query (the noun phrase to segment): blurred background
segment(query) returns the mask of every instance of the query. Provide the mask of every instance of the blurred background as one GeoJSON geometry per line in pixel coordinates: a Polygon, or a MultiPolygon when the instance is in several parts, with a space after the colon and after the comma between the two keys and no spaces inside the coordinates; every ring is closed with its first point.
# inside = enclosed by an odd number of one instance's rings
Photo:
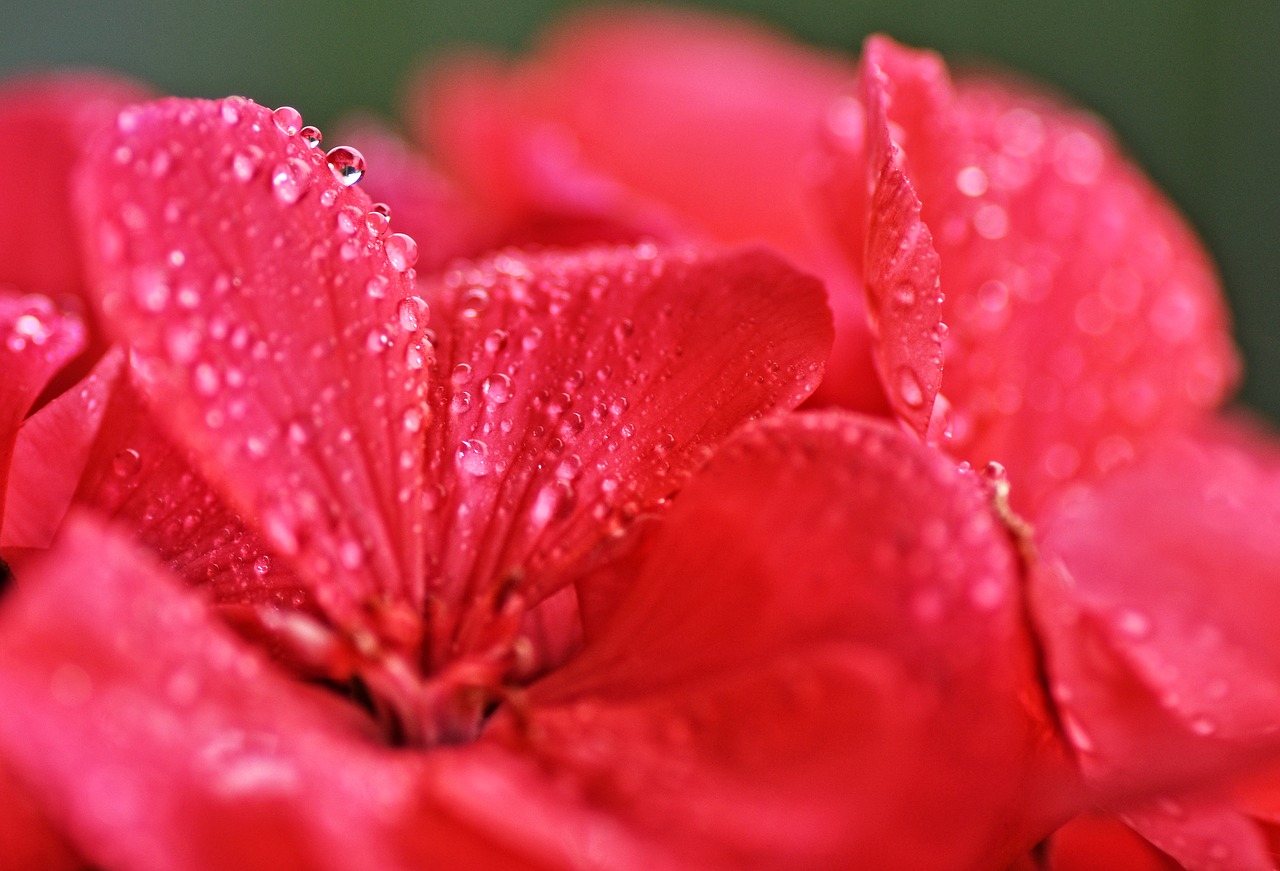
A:
{"type": "MultiPolygon", "coordinates": [[[[1280,4],[1274,0],[927,0],[705,0],[681,4],[729,10],[766,20],[805,41],[854,52],[866,34],[882,30],[906,42],[939,49],[953,61],[998,62],[1043,79],[1107,119],[1138,160],[1191,218],[1218,260],[1229,292],[1249,372],[1243,400],[1280,422],[1280,173],[1273,164],[1280,155],[1280,4]]],[[[309,122],[323,124],[356,107],[395,116],[406,75],[425,58],[454,45],[476,43],[520,49],[552,18],[582,3],[571,0],[306,0],[228,0],[205,4],[157,0],[44,0],[38,3],[0,0],[0,74],[54,67],[103,67],[135,75],[167,93],[212,97],[241,93],[267,105],[293,104],[309,122]]]]}

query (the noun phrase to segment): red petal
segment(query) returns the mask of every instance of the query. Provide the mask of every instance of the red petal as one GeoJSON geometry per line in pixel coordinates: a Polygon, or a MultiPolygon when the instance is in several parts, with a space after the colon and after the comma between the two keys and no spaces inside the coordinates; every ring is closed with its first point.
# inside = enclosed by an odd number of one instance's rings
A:
{"type": "Polygon", "coordinates": [[[84,347],[85,338],[83,322],[76,316],[59,312],[47,297],[32,294],[24,296],[0,290],[0,381],[0,529],[5,525],[5,493],[19,426],[31,405],[54,374],[84,347]]]}
{"type": "Polygon", "coordinates": [[[76,857],[23,785],[19,783],[5,765],[0,764],[0,871],[75,871],[84,867],[84,863],[76,857]]]}
{"type": "Polygon", "coordinates": [[[1076,488],[1046,511],[1039,536],[1043,554],[1061,559],[1064,580],[1043,579],[1036,593],[1061,706],[1076,725],[1073,734],[1087,773],[1100,785],[1177,784],[1180,779],[1218,773],[1225,762],[1239,763],[1261,748],[1275,746],[1280,712],[1280,651],[1272,622],[1280,603],[1280,448],[1237,426],[1221,426],[1197,437],[1168,438],[1134,465],[1114,472],[1096,486],[1076,488]]]}
{"type": "MultiPolygon", "coordinates": [[[[943,320],[949,325],[943,393],[952,402],[952,450],[975,464],[996,460],[1009,467],[1016,500],[1033,507],[1061,481],[1111,468],[1155,430],[1178,426],[1217,404],[1235,379],[1237,365],[1226,327],[1226,315],[1213,270],[1198,241],[1150,183],[1122,155],[1098,121],[1021,86],[967,79],[949,91],[933,56],[879,40],[869,46],[900,91],[931,93],[932,106],[912,99],[904,116],[889,112],[889,121],[901,127],[913,185],[942,264],[943,320]]],[[[926,250],[918,268],[926,275],[934,268],[926,250]]]]}
{"type": "MultiPolygon", "coordinates": [[[[908,73],[900,69],[902,60],[885,40],[872,40],[867,45],[861,71],[862,93],[867,112],[867,175],[862,181],[869,193],[863,268],[876,365],[894,411],[923,438],[927,436],[942,375],[942,295],[939,291],[940,265],[929,228],[921,221],[921,204],[905,171],[906,157],[891,135],[890,109],[897,124],[920,123],[938,110],[945,100],[945,70],[938,59],[928,54],[913,62],[908,73]]],[[[920,140],[912,140],[909,147],[916,148],[920,140]]]]}
{"type": "Polygon", "coordinates": [[[880,412],[885,401],[870,365],[866,316],[860,288],[844,268],[813,205],[811,153],[831,101],[854,77],[854,68],[842,60],[798,48],[751,23],[688,10],[613,10],[582,14],[548,38],[535,59],[511,71],[492,58],[468,58],[441,69],[419,109],[420,128],[447,166],[516,213],[550,210],[561,217],[572,207],[671,237],[670,225],[719,243],[766,242],[800,266],[824,277],[836,301],[837,338],[832,360],[840,365],[821,387],[822,399],[880,412]]]}
{"type": "Polygon", "coordinates": [[[136,83],[101,75],[74,74],[17,79],[0,86],[0,125],[9,155],[21,155],[22,171],[10,173],[5,181],[6,207],[0,210],[0,288],[10,284],[19,291],[40,293],[52,297],[60,308],[87,317],[89,346],[79,362],[57,377],[48,395],[56,395],[77,382],[107,347],[82,303],[87,291],[79,237],[71,212],[70,190],[72,170],[96,132],[110,124],[122,106],[146,97],[146,91],[136,83]]]}
{"type": "Polygon", "coordinates": [[[1173,857],[1188,871],[1220,871],[1225,868],[1234,871],[1274,871],[1275,866],[1260,828],[1221,797],[1209,795],[1160,800],[1124,813],[1123,818],[1149,841],[1173,857]]]}
{"type": "Polygon", "coordinates": [[[508,577],[535,600],[582,571],[582,561],[638,516],[655,510],[727,435],[749,418],[798,405],[816,385],[831,338],[830,319],[819,284],[766,253],[660,252],[651,245],[568,254],[525,255],[515,251],[449,273],[428,289],[440,371],[427,447],[437,491],[428,493],[436,518],[427,526],[426,551],[433,556],[434,591],[452,605],[464,606],[479,592],[508,577]]]}
{"type": "Polygon", "coordinates": [[[1052,871],[1181,871],[1180,866],[1158,852],[1130,829],[1115,819],[1100,816],[1086,815],[1073,820],[1053,835],[1049,852],[1052,871]]]}
{"type": "Polygon", "coordinates": [[[412,494],[421,491],[420,436],[402,425],[406,411],[420,411],[425,391],[418,332],[401,328],[396,308],[413,290],[400,236],[379,240],[364,227],[369,198],[339,182],[321,152],[281,129],[268,110],[236,97],[219,102],[168,100],[129,110],[92,156],[80,181],[80,204],[108,326],[131,345],[154,394],[157,408],[178,443],[194,452],[199,470],[240,510],[259,518],[271,546],[291,559],[330,613],[348,618],[375,594],[421,602],[420,513],[412,494]]]}
{"type": "Polygon", "coordinates": [[[0,638],[0,750],[87,856],[98,866],[138,869],[407,869],[449,866],[485,869],[530,867],[431,805],[424,797],[420,758],[367,744],[353,711],[284,679],[244,648],[194,598],[118,540],[82,519],[70,522],[62,545],[49,560],[26,571],[3,611],[0,638]]]}
{"type": "Polygon", "coordinates": [[[440,778],[452,801],[512,836],[568,853],[594,843],[600,862],[614,868],[733,867],[1000,868],[1042,835],[1028,819],[1043,811],[1025,791],[1043,733],[1026,706],[1036,695],[1018,605],[1016,556],[981,487],[946,460],[891,428],[846,416],[790,417],[757,427],[725,446],[681,494],[651,545],[650,560],[613,620],[579,656],[511,705],[475,747],[461,749],[440,778]],[[527,809],[516,816],[500,811],[517,799],[527,809]]]}
{"type": "Polygon", "coordinates": [[[25,421],[19,431],[8,487],[0,546],[43,549],[49,546],[80,482],[90,450],[124,359],[122,351],[116,350],[100,360],[91,373],[74,389],[61,394],[25,421]]]}

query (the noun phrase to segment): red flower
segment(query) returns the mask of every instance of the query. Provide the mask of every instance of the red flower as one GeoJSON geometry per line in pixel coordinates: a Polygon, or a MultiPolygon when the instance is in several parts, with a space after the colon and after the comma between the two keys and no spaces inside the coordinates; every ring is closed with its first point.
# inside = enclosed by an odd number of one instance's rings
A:
{"type": "Polygon", "coordinates": [[[454,62],[424,88],[420,129],[444,162],[502,213],[524,221],[567,210],[608,207],[636,217],[660,211],[683,233],[730,241],[764,241],[825,278],[836,313],[836,348],[818,399],[872,412],[884,401],[903,423],[959,460],[1002,465],[1012,504],[1031,524],[1019,534],[1030,565],[1029,600],[1065,735],[1091,788],[1157,844],[1191,867],[1269,867],[1260,833],[1239,811],[1275,819],[1267,790],[1225,799],[1224,780],[1269,746],[1280,715],[1271,600],[1276,583],[1276,454],[1273,437],[1215,411],[1235,382],[1238,370],[1213,269],[1192,233],[1117,148],[1098,121],[1020,83],[986,77],[951,81],[939,58],[872,39],[856,74],[839,60],[803,53],[754,28],[687,13],[583,15],[547,40],[532,61],[510,68],[491,60],[454,62]],[[1126,808],[1124,802],[1192,781],[1204,792],[1126,808]],[[598,197],[583,202],[584,178],[598,197]]]}
{"type": "MultiPolygon", "coordinates": [[[[324,153],[293,110],[268,111],[245,100],[163,101],[127,109],[87,153],[50,151],[53,192],[78,160],[76,211],[86,266],[63,284],[14,267],[1,297],[0,476],[9,474],[0,545],[13,568],[0,607],[0,867],[221,868],[1029,868],[1031,848],[1087,805],[1103,804],[1189,867],[1268,867],[1260,832],[1244,813],[1273,814],[1266,775],[1228,798],[1238,774],[1274,747],[1278,694],[1269,616],[1280,517],[1270,483],[1280,466],[1269,437],[1212,417],[1236,370],[1213,275],[1193,237],[1094,122],[1016,84],[950,80],[938,59],[873,39],[858,70],[718,19],[641,13],[582,19],[520,69],[472,59],[446,70],[430,116],[458,189],[383,135],[369,134],[370,188],[392,204],[393,221],[356,186],[364,160],[350,148],[324,153]],[[67,393],[44,383],[83,343],[81,322],[32,291],[92,298],[113,351],[90,320],[92,374],[67,393]],[[833,333],[821,287],[768,251],[720,246],[759,242],[824,279],[835,318],[835,348],[816,401],[883,415],[882,421],[836,409],[785,415],[817,387],[833,333]],[[510,241],[587,247],[482,250],[510,241]]],[[[1038,850],[1062,868],[1164,861],[1106,821],[1085,817],[1038,850]]],[[[37,135],[78,143],[64,103],[37,135]]],[[[99,105],[99,91],[78,86],[64,100],[99,105]]]]}
{"type": "MultiPolygon", "coordinates": [[[[1004,825],[1036,773],[1043,722],[1022,696],[1034,683],[1016,593],[1017,557],[977,478],[885,425],[837,414],[742,423],[801,401],[818,381],[831,330],[820,286],[764,252],[639,245],[538,253],[509,250],[432,275],[414,275],[410,239],[387,234],[367,197],[341,181],[290,117],[235,98],[217,103],[169,100],[126,110],[80,166],[78,205],[93,295],[108,331],[129,348],[103,356],[90,380],[31,415],[16,435],[36,457],[65,450],[76,504],[47,557],[6,550],[17,576],[0,609],[0,756],[10,771],[2,797],[27,816],[5,836],[52,867],[56,831],[86,861],[109,868],[448,867],[774,867],[872,861],[883,867],[943,867],[1009,858],[1042,828],[1040,806],[1004,825]]],[[[72,330],[42,308],[43,345],[24,344],[6,370],[33,372],[6,406],[19,418],[72,330]]],[[[49,492],[36,515],[56,514],[60,498],[49,492]]]]}

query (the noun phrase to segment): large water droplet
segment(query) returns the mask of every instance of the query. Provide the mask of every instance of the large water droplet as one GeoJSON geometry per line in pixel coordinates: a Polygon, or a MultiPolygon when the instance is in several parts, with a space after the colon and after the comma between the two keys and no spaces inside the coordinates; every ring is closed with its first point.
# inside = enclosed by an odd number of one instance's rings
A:
{"type": "Polygon", "coordinates": [[[915,372],[909,366],[903,366],[897,372],[897,392],[899,397],[908,407],[915,408],[922,407],[924,400],[924,395],[921,383],[915,372]]]}
{"type": "Polygon", "coordinates": [[[139,452],[133,449],[124,449],[117,453],[113,459],[112,464],[113,473],[121,477],[130,477],[137,474],[141,467],[141,460],[139,452]]]}
{"type": "Polygon", "coordinates": [[[273,115],[276,126],[288,136],[296,135],[302,127],[302,116],[298,110],[289,106],[282,106],[274,110],[273,115]]]}
{"type": "Polygon", "coordinates": [[[404,331],[409,332],[416,330],[426,322],[429,312],[428,304],[421,297],[411,296],[399,301],[397,312],[400,325],[404,331]]]}
{"type": "Polygon", "coordinates": [[[310,181],[309,169],[306,163],[297,158],[293,158],[276,165],[272,172],[271,181],[272,187],[277,200],[286,205],[291,205],[297,202],[306,191],[310,181]]]}
{"type": "Polygon", "coordinates": [[[309,147],[315,148],[319,146],[323,139],[321,131],[317,128],[313,126],[305,126],[298,132],[309,147]]]}
{"type": "Polygon", "coordinates": [[[365,171],[366,164],[363,155],[355,148],[348,146],[337,146],[329,151],[326,156],[327,161],[336,178],[345,186],[350,186],[359,182],[365,171]]]}
{"type": "Polygon", "coordinates": [[[489,472],[489,465],[487,445],[482,441],[477,439],[469,439],[461,442],[458,449],[457,456],[459,466],[467,473],[477,477],[485,475],[489,472]]]}
{"type": "Polygon", "coordinates": [[[396,233],[388,237],[385,243],[385,251],[391,265],[397,272],[404,272],[412,268],[418,259],[418,247],[416,241],[409,236],[401,233],[396,233]]]}
{"type": "Polygon", "coordinates": [[[487,376],[482,383],[482,391],[488,399],[496,404],[504,404],[512,398],[512,382],[509,376],[501,373],[497,373],[487,376]]]}

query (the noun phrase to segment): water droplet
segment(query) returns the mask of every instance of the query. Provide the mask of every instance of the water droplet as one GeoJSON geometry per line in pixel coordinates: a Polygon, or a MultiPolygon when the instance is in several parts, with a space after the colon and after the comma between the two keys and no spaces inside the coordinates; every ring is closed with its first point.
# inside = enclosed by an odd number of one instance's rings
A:
{"type": "Polygon", "coordinates": [[[389,279],[385,275],[376,274],[370,278],[366,284],[366,292],[369,297],[375,299],[381,299],[385,297],[389,283],[389,279]]]}
{"type": "Polygon", "coordinates": [[[1207,737],[1213,734],[1217,731],[1217,725],[1213,720],[1206,716],[1200,716],[1193,719],[1189,724],[1193,733],[1202,737],[1207,737]]]}
{"type": "Polygon", "coordinates": [[[271,182],[277,200],[286,205],[291,205],[297,202],[306,191],[310,181],[309,169],[306,163],[299,159],[293,158],[276,165],[272,171],[271,182]]]}
{"type": "Polygon", "coordinates": [[[401,328],[407,332],[412,332],[425,323],[429,315],[428,303],[419,296],[410,296],[400,301],[397,308],[398,318],[401,328]]]}
{"type": "Polygon", "coordinates": [[[1116,624],[1121,632],[1132,639],[1141,640],[1150,636],[1152,629],[1151,620],[1145,615],[1134,610],[1124,609],[1117,615],[1116,624]]]}
{"type": "Polygon", "coordinates": [[[406,366],[411,370],[420,370],[424,367],[426,360],[426,355],[423,347],[420,342],[412,342],[407,347],[405,353],[406,366]]]}
{"type": "Polygon", "coordinates": [[[117,453],[113,459],[112,464],[113,473],[121,477],[130,477],[137,474],[141,467],[141,460],[139,452],[133,449],[124,449],[117,453]]]}
{"type": "Polygon", "coordinates": [[[512,382],[509,376],[501,373],[497,373],[486,377],[482,383],[482,391],[487,398],[496,404],[504,404],[512,398],[512,382]]]}
{"type": "Polygon", "coordinates": [[[451,398],[450,409],[454,414],[462,414],[469,410],[471,406],[471,397],[470,393],[464,391],[456,394],[451,398]]]}
{"type": "Polygon", "coordinates": [[[392,267],[399,272],[404,272],[412,268],[418,259],[418,247],[416,241],[409,236],[401,233],[395,233],[388,237],[385,243],[385,252],[392,267]]]}
{"type": "Polygon", "coordinates": [[[389,218],[381,213],[376,211],[369,211],[365,217],[365,226],[368,232],[372,235],[379,238],[385,235],[389,229],[389,218]]]}
{"type": "Polygon", "coordinates": [[[459,363],[453,369],[451,375],[451,380],[454,385],[459,387],[468,383],[471,379],[473,370],[469,363],[459,363]]]}
{"type": "Polygon", "coordinates": [[[355,148],[348,146],[337,146],[329,151],[325,157],[336,178],[345,186],[350,186],[359,182],[365,172],[366,164],[363,155],[355,148]]]}
{"type": "Polygon", "coordinates": [[[410,433],[416,433],[421,430],[424,420],[422,412],[417,408],[409,408],[403,413],[402,420],[403,429],[410,433]]]}
{"type": "Polygon", "coordinates": [[[534,327],[522,338],[521,345],[525,352],[529,352],[537,348],[541,343],[543,336],[543,332],[539,327],[534,327]]]}
{"type": "Polygon", "coordinates": [[[576,501],[576,494],[572,485],[567,480],[555,480],[542,489],[536,498],[531,512],[533,521],[541,527],[554,520],[565,518],[570,514],[576,501]]]}
{"type": "Polygon", "coordinates": [[[374,329],[367,334],[365,345],[367,351],[371,354],[380,354],[386,350],[391,346],[391,341],[388,335],[380,329],[374,329]]]}
{"type": "Polygon", "coordinates": [[[897,376],[897,390],[899,398],[909,407],[918,408],[922,406],[924,401],[924,395],[921,383],[915,372],[909,366],[904,366],[899,369],[897,376]]]}
{"type": "Polygon", "coordinates": [[[218,392],[220,379],[216,370],[211,364],[201,363],[195,369],[193,375],[194,387],[197,393],[204,396],[211,396],[218,392]]]}
{"type": "Polygon", "coordinates": [[[483,441],[476,439],[468,439],[461,442],[458,449],[457,456],[459,466],[467,473],[477,477],[485,475],[489,472],[489,465],[487,445],[483,441]]]}
{"type": "Polygon", "coordinates": [[[299,130],[299,134],[310,148],[317,148],[321,143],[323,139],[321,132],[318,128],[309,125],[304,127],[299,130]]]}
{"type": "Polygon", "coordinates": [[[351,570],[356,570],[364,563],[364,551],[361,545],[357,542],[353,540],[347,540],[342,543],[339,548],[339,560],[346,569],[351,570]]]}
{"type": "Polygon", "coordinates": [[[262,554],[253,562],[253,571],[259,576],[264,576],[269,573],[271,566],[271,557],[266,554],[262,554]]]}
{"type": "Polygon", "coordinates": [[[957,173],[956,184],[961,193],[970,197],[979,197],[986,193],[989,184],[987,174],[978,166],[966,166],[957,173]]]}
{"type": "Polygon", "coordinates": [[[276,126],[288,136],[296,135],[302,127],[302,116],[298,110],[289,106],[282,106],[273,111],[273,116],[276,126]]]}
{"type": "Polygon", "coordinates": [[[508,335],[506,331],[501,329],[494,329],[486,338],[484,342],[485,350],[490,354],[496,354],[505,349],[508,339],[508,335]]]}
{"type": "Polygon", "coordinates": [[[236,106],[229,100],[224,100],[221,106],[220,113],[225,123],[230,125],[234,125],[238,123],[240,119],[240,115],[236,106]]]}

